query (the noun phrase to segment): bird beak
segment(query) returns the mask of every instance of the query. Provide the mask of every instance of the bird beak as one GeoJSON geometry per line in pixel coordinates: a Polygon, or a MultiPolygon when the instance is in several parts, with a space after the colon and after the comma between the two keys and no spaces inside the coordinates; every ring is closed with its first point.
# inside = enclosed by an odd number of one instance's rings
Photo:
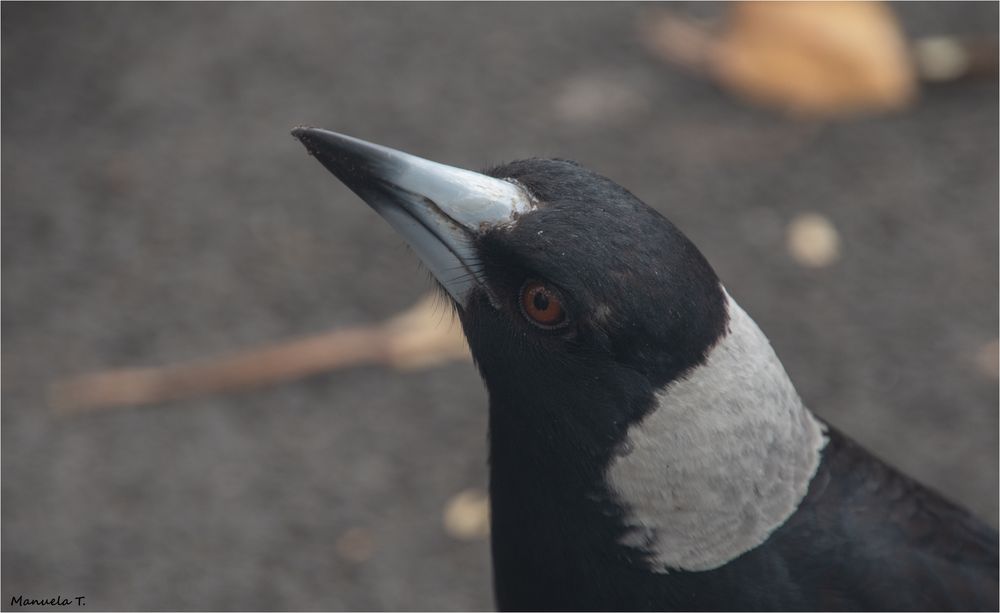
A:
{"type": "Polygon", "coordinates": [[[441,164],[344,135],[316,128],[298,127],[291,132],[317,160],[367,203],[403,236],[458,305],[464,307],[470,290],[477,285],[484,287],[479,259],[473,246],[473,238],[484,229],[510,223],[533,207],[531,198],[524,189],[513,183],[470,171],[441,164]]]}

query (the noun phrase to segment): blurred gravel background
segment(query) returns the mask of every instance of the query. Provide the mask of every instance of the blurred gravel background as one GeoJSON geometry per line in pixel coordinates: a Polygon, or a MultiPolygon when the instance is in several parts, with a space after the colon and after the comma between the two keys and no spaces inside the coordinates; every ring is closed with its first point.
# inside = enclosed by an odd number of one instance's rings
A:
{"type": "MultiPolygon", "coordinates": [[[[380,219],[308,157],[287,131],[300,122],[338,130],[444,162],[472,168],[532,155],[573,158],[611,177],[672,218],[703,249],[734,295],[769,335],[808,405],[881,455],[997,524],[997,409],[998,93],[996,80],[928,90],[916,106],[901,114],[829,123],[795,122],[747,107],[656,60],[639,45],[636,28],[649,4],[20,4],[2,5],[2,333],[2,595],[5,608],[13,596],[85,595],[95,609],[491,609],[488,543],[453,539],[442,527],[443,507],[460,490],[485,487],[486,398],[472,365],[459,364],[411,374],[361,367],[261,391],[69,418],[52,417],[43,390],[54,379],[99,368],[162,364],[382,319],[410,305],[429,286],[413,255],[380,219]],[[824,269],[803,268],[786,251],[785,227],[806,211],[826,216],[840,232],[841,258],[824,269]]],[[[909,34],[996,32],[997,3],[894,5],[909,34]]]]}

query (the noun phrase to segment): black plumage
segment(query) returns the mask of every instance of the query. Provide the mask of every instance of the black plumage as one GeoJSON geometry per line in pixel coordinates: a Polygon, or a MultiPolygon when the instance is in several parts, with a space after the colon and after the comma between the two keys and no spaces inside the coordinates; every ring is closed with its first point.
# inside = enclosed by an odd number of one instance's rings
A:
{"type": "MultiPolygon", "coordinates": [[[[720,568],[703,572],[650,573],[641,566],[641,554],[618,547],[620,509],[593,500],[581,505],[579,493],[562,502],[540,487],[535,492],[519,490],[513,501],[526,496],[540,503],[527,508],[494,509],[501,517],[493,545],[498,603],[503,610],[997,610],[997,534],[969,513],[893,469],[833,429],[820,468],[797,512],[763,544],[720,568]]],[[[493,495],[503,498],[509,485],[493,469],[493,495]]]]}
{"type": "MultiPolygon", "coordinates": [[[[322,130],[296,129],[295,134],[313,155],[396,226],[426,261],[452,299],[489,392],[491,533],[497,603],[504,610],[754,610],[997,609],[997,532],[942,497],[902,475],[828,426],[815,470],[796,503],[775,527],[759,526],[755,515],[747,515],[747,529],[762,532],[761,543],[698,569],[662,568],[657,561],[664,543],[653,524],[641,543],[629,538],[637,522],[632,503],[613,482],[609,467],[633,452],[634,434],[663,403],[663,392],[693,379],[736,331],[728,296],[704,256],[674,225],[615,183],[566,160],[524,160],[486,171],[494,181],[322,130]],[[552,299],[563,311],[557,325],[539,325],[520,302],[529,283],[544,283],[547,299],[531,304],[547,309],[552,299]]],[[[769,413],[767,381],[740,380],[764,405],[738,407],[738,411],[769,413]]],[[[747,420],[754,430],[735,435],[769,441],[768,420],[747,420]]],[[[750,487],[737,478],[727,485],[724,474],[716,482],[733,488],[750,487]]],[[[654,471],[649,496],[659,502],[654,471]]],[[[713,407],[692,407],[691,419],[713,407]]],[[[707,514],[732,510],[697,507],[707,514]]],[[[703,444],[723,446],[733,441],[713,440],[703,444]]]]}

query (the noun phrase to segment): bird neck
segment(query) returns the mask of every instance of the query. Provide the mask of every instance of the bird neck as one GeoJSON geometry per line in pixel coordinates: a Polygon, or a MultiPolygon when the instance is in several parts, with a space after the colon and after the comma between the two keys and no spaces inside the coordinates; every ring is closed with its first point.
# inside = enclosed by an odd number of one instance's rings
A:
{"type": "Polygon", "coordinates": [[[762,543],[794,513],[818,467],[825,438],[823,427],[802,403],[769,342],[751,318],[727,294],[728,332],[712,347],[703,363],[657,392],[656,407],[639,422],[630,427],[621,452],[609,465],[606,475],[608,486],[624,509],[629,532],[623,543],[646,551],[651,569],[661,573],[673,569],[699,571],[717,568],[762,543]]]}
{"type": "Polygon", "coordinates": [[[548,387],[496,380],[504,371],[497,368],[490,396],[490,479],[491,535],[495,589],[500,610],[602,608],[596,601],[586,599],[615,581],[596,560],[610,562],[613,568],[627,569],[632,551],[619,543],[626,533],[621,509],[612,499],[604,481],[605,470],[628,429],[623,414],[642,414],[653,398],[652,387],[634,370],[596,380],[597,372],[576,372],[577,379],[548,387]],[[567,599],[570,594],[583,600],[567,599]]]}
{"type": "Polygon", "coordinates": [[[726,294],[728,322],[725,334],[710,348],[701,362],[659,390],[630,368],[605,377],[593,372],[579,375],[575,385],[554,384],[559,393],[545,393],[543,402],[521,390],[538,388],[504,380],[491,388],[490,429],[490,484],[494,570],[498,598],[539,582],[589,586],[587,594],[608,587],[608,567],[590,563],[603,558],[625,575],[640,567],[652,576],[672,570],[702,571],[718,567],[761,544],[794,513],[818,467],[825,440],[823,427],[802,403],[766,337],[747,314],[726,294]]]}

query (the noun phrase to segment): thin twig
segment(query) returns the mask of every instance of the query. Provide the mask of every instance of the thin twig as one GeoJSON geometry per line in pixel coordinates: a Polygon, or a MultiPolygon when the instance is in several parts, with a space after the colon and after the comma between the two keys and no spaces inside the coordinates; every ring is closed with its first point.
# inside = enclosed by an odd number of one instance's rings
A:
{"type": "Polygon", "coordinates": [[[129,368],[92,373],[56,382],[49,387],[50,404],[59,414],[73,414],[87,411],[152,404],[193,396],[267,386],[341,368],[369,364],[382,364],[401,369],[427,367],[444,361],[467,358],[468,351],[456,322],[441,321],[440,308],[435,308],[433,298],[426,297],[411,309],[381,324],[333,331],[293,341],[250,350],[218,358],[153,368],[129,368]]]}

